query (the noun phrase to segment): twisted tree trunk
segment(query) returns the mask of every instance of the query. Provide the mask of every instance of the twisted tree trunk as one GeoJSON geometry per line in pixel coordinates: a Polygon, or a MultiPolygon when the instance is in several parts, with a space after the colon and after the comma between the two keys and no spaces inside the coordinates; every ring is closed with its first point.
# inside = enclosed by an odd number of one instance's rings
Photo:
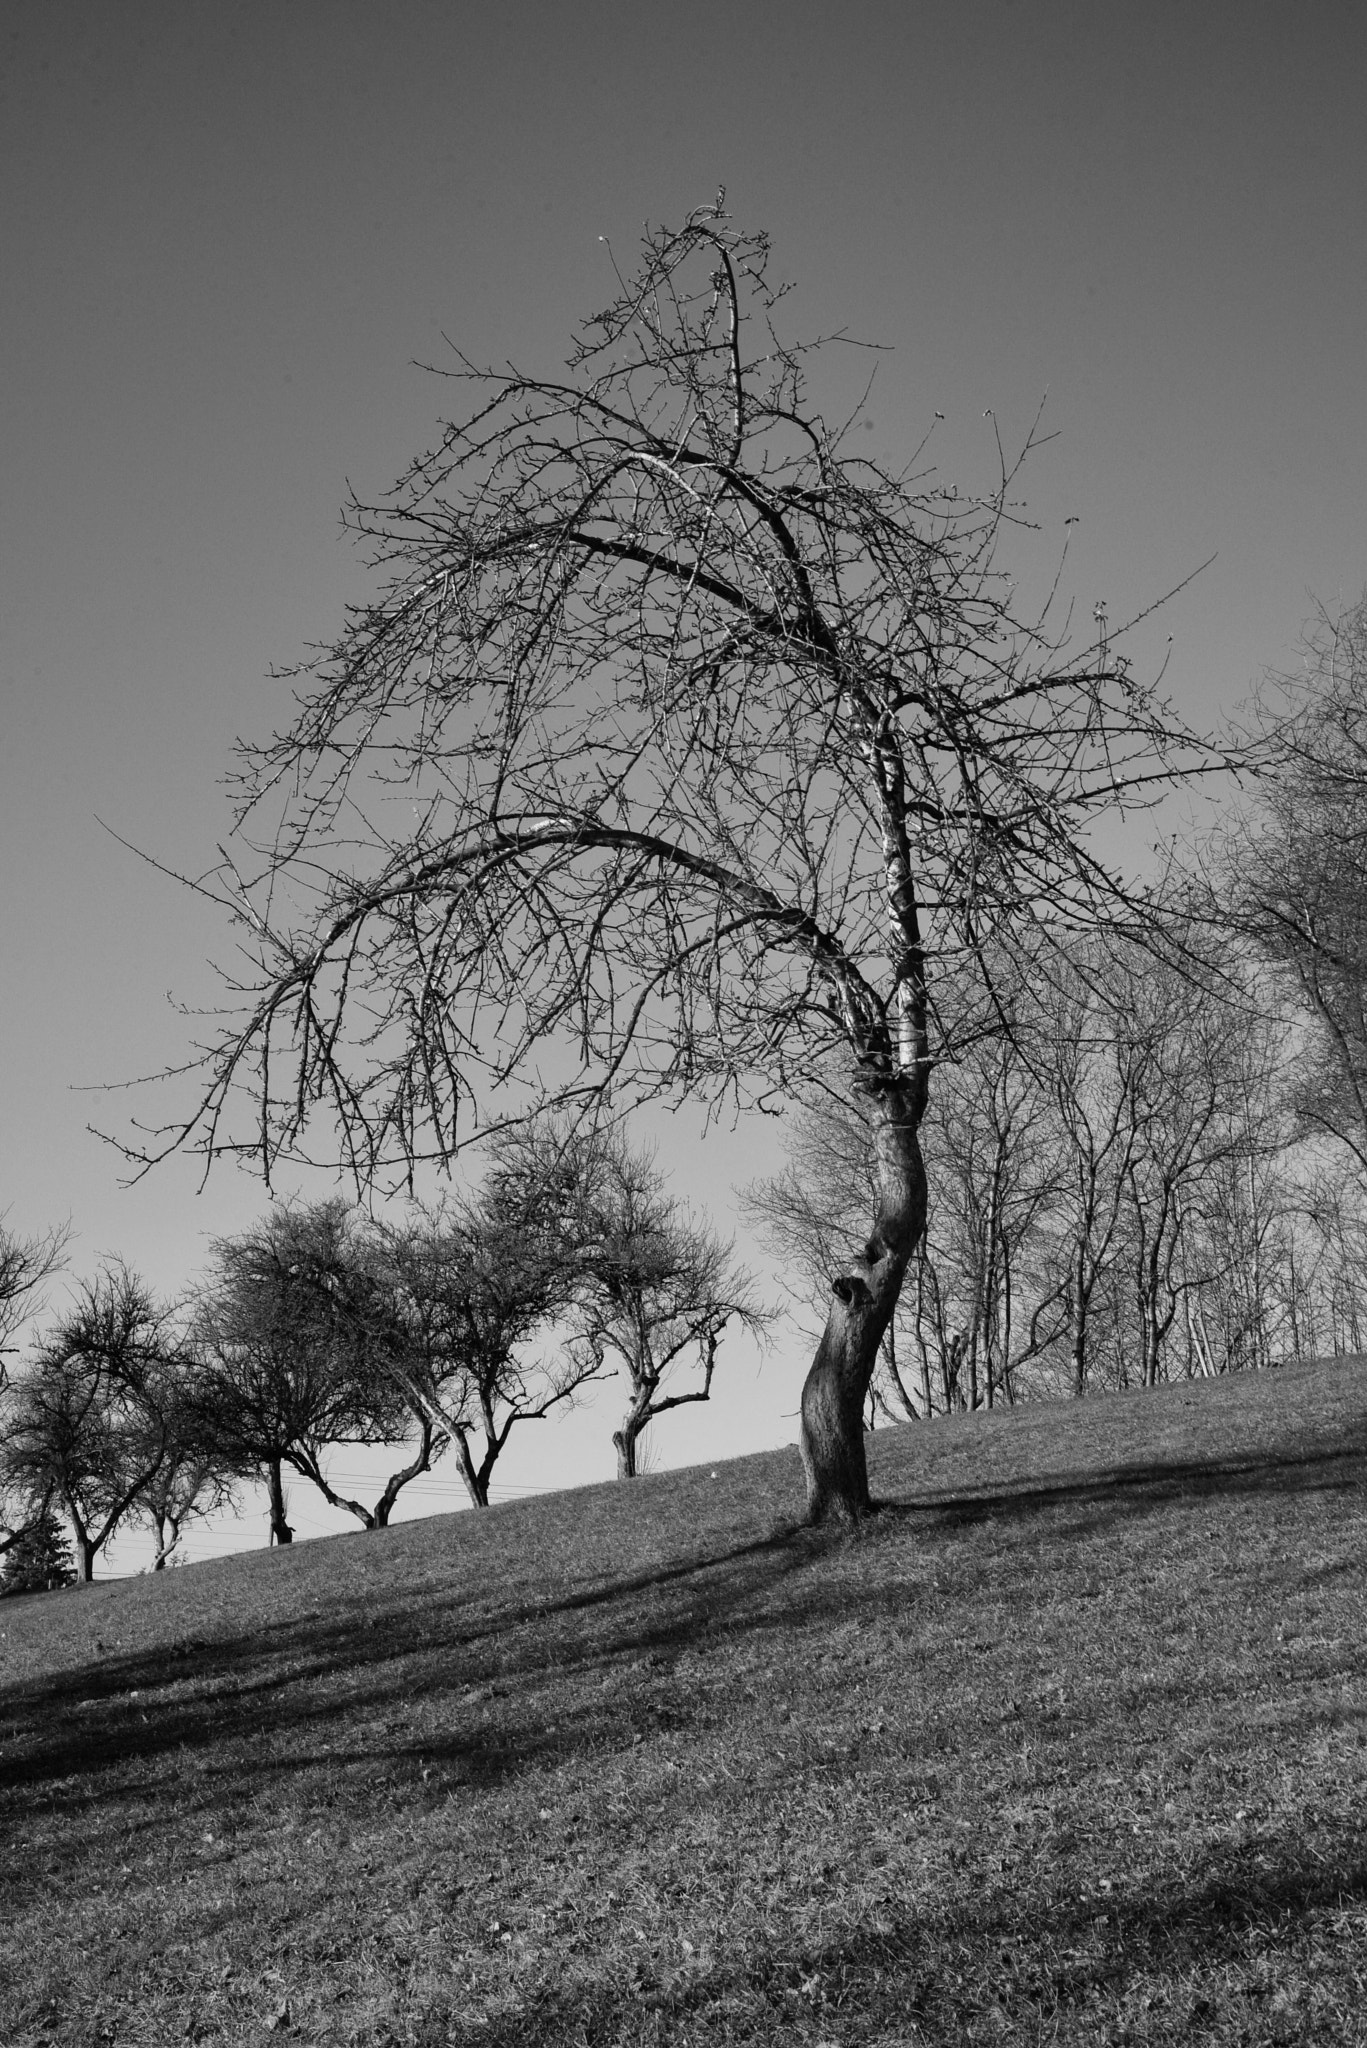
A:
{"type": "Polygon", "coordinates": [[[626,1424],[613,1432],[613,1442],[617,1459],[616,1477],[620,1480],[633,1479],[638,1476],[637,1447],[638,1440],[644,1426],[633,1427],[633,1418],[629,1417],[626,1424]]]}
{"type": "Polygon", "coordinates": [[[925,1083],[893,1078],[878,1088],[874,1137],[877,1172],[876,1212],[870,1237],[849,1271],[834,1277],[827,1325],[802,1391],[800,1445],[807,1483],[808,1520],[854,1520],[871,1511],[864,1440],[864,1405],[878,1359],[880,1344],[893,1315],[910,1259],[925,1229],[928,1190],[917,1133],[925,1100],[925,1083]]]}

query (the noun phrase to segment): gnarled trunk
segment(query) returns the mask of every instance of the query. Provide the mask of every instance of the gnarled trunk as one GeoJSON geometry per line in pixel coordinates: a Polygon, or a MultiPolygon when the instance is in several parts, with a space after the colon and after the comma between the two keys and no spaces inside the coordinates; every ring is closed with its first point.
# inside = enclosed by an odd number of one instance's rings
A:
{"type": "Polygon", "coordinates": [[[874,1137],[877,1168],[876,1212],[870,1238],[850,1271],[834,1277],[828,1322],[801,1394],[800,1448],[807,1480],[808,1520],[855,1519],[871,1509],[864,1441],[864,1407],[883,1337],[892,1318],[908,1264],[925,1227],[927,1198],[925,1173],[917,1134],[924,1103],[924,1086],[895,1080],[885,1083],[877,1095],[874,1137]]]}
{"type": "Polygon", "coordinates": [[[644,1421],[638,1423],[633,1415],[629,1415],[623,1426],[613,1432],[613,1442],[617,1457],[617,1480],[629,1480],[638,1476],[638,1442],[645,1426],[644,1421]]]}
{"type": "Polygon", "coordinates": [[[613,1432],[613,1442],[617,1455],[617,1478],[621,1480],[634,1479],[638,1474],[638,1443],[651,1418],[651,1401],[656,1386],[652,1384],[638,1386],[621,1426],[613,1432]]]}

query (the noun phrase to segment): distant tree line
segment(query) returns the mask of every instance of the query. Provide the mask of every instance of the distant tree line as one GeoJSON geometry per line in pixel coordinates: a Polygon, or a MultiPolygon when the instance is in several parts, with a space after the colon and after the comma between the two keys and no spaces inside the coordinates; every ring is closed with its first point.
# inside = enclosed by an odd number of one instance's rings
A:
{"type": "MultiPolygon", "coordinates": [[[[1247,748],[1258,773],[1253,793],[1170,886],[1142,936],[1090,937],[1032,960],[1017,955],[993,963],[999,1010],[989,1029],[937,1069],[919,1136],[934,1194],[897,1311],[885,1334],[866,1418],[922,1416],[1097,1388],[1123,1388],[1363,1350],[1367,1340],[1367,601],[1310,635],[1303,672],[1267,688],[1247,748]]],[[[814,1089],[796,1116],[787,1170],[751,1191],[763,1235],[803,1273],[814,1309],[868,1213],[869,1131],[838,1090],[814,1089]]]]}
{"type": "MultiPolygon", "coordinates": [[[[650,1156],[620,1133],[541,1125],[507,1137],[476,1192],[375,1222],[339,1198],[274,1208],[255,1228],[215,1243],[208,1271],[178,1302],[163,1302],[117,1261],[80,1287],[0,1393],[0,1591],[88,1579],[120,1526],[139,1521],[155,1538],[155,1570],[174,1558],[188,1525],[224,1510],[245,1481],[265,1483],[271,1542],[290,1543],[286,1475],[301,1477],[368,1530],[386,1526],[405,1486],[452,1455],[473,1506],[488,1506],[492,1474],[515,1428],[569,1405],[587,1384],[620,1373],[628,1393],[614,1441],[620,1477],[636,1476],[643,1432],[672,1408],[709,1399],[723,1333],[765,1323],[754,1282],[722,1241],[671,1197],[650,1156]],[[392,1451],[391,1469],[372,1498],[355,1498],[332,1476],[336,1450],[358,1444],[392,1451]]],[[[58,1242],[31,1247],[11,1299],[17,1312],[54,1268],[58,1242]]]]}

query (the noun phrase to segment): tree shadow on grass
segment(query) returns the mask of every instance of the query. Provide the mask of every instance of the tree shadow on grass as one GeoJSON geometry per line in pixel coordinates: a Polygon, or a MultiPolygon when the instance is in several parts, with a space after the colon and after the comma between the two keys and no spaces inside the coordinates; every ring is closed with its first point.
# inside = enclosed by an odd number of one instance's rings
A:
{"type": "Polygon", "coordinates": [[[1062,1507],[1094,1507],[1101,1511],[1086,1526],[1105,1520],[1130,1519],[1188,1501],[1195,1502],[1217,1495],[1301,1494],[1314,1491],[1360,1490],[1367,1479],[1367,1443],[1340,1444],[1284,1455],[1136,1461],[1085,1472],[1063,1471],[1042,1481],[1007,1482],[996,1488],[967,1491],[960,1488],[922,1489],[914,1498],[898,1497],[878,1501],[878,1519],[904,1520],[950,1528],[988,1520],[1007,1521],[1062,1507]]]}
{"type": "MultiPolygon", "coordinates": [[[[1351,2011],[1367,1942],[1338,1932],[1346,1913],[1359,1918],[1367,1898],[1367,1864],[1357,1844],[1336,1866],[1314,1857],[1300,1838],[1259,1845],[1259,1852],[1218,1851],[1155,1891],[1113,1892],[1102,1898],[1070,1898],[984,1880],[933,1912],[910,1916],[891,1908],[826,1942],[773,1941],[632,1984],[606,1983],[567,1994],[548,1981],[515,2012],[489,2016],[466,2036],[457,2026],[443,2041],[481,2040],[496,2048],[558,2048],[561,2043],[770,2043],[856,2038],[884,2042],[1022,2038],[1094,2043],[1119,2037],[1182,2042],[1206,2036],[1208,2021],[1229,2022],[1219,2005],[1256,2008],[1269,1980],[1324,1984],[1327,1971],[1337,1976],[1351,2011]],[[1135,2022],[1141,2033],[1112,2035],[1109,2026],[1135,2022]]],[[[1304,2040],[1294,2020],[1258,2031],[1259,2040],[1304,2040]]],[[[1252,2038],[1238,2029],[1220,2038],[1252,2038]]]]}
{"type": "Polygon", "coordinates": [[[872,1555],[867,1572],[819,1569],[871,1540],[873,1550],[993,1521],[1007,1531],[1066,1513],[1060,1541],[1214,1494],[1291,1495],[1361,1484],[1364,1456],[1356,1444],[1293,1455],[1136,1463],[971,1492],[941,1491],[893,1502],[852,1542],[842,1533],[787,1526],[727,1547],[707,1550],[473,1615],[467,1587],[423,1598],[397,1614],[353,1600],[345,1613],[292,1619],[213,1640],[176,1640],[88,1663],[51,1680],[16,1684],[0,1695],[0,1794],[14,1811],[32,1800],[71,1819],[70,1855],[81,1853],[81,1818],[92,1824],[101,1804],[145,1798],[147,1781],[174,1761],[176,1809],[191,1813],[326,1772],[381,1788],[390,1780],[417,1801],[507,1782],[544,1763],[628,1746],[663,1729],[661,1691],[678,1657],[729,1636],[785,1635],[808,1630],[887,1614],[888,1592],[872,1555]]]}
{"type": "Polygon", "coordinates": [[[649,1678],[633,1687],[633,1669],[665,1670],[685,1648],[735,1620],[755,1597],[769,1599],[826,1547],[806,1530],[789,1529],[713,1554],[706,1554],[535,1604],[521,1600],[515,1614],[468,1626],[460,1598],[426,1601],[417,1613],[282,1622],[216,1641],[186,1640],[129,1655],[111,1655],[50,1681],[12,1686],[0,1700],[0,1730],[7,1738],[0,1770],[0,1796],[55,1788],[45,1799],[79,1811],[105,1795],[118,1797],[127,1772],[171,1754],[182,1764],[198,1750],[214,1754],[215,1797],[238,1769],[258,1792],[274,1776],[293,1776],[312,1767],[382,1769],[387,1762],[447,1759],[471,1782],[495,1783],[547,1757],[591,1746],[605,1732],[619,1742],[651,1724],[649,1678]],[[408,1719],[433,1704],[449,1707],[458,1728],[449,1735],[295,1747],[280,1757],[237,1757],[236,1746],[264,1736],[308,1739],[346,1722],[365,1724],[401,1705],[408,1719]],[[519,1691],[614,1677],[612,1699],[561,1709],[553,1727],[518,1714],[519,1691]]]}

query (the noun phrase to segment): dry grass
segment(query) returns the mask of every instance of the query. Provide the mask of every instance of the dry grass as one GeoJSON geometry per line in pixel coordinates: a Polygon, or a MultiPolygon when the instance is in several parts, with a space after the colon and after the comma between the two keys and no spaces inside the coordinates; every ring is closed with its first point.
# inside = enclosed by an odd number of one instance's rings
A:
{"type": "Polygon", "coordinates": [[[377,2048],[536,2043],[1367,2042],[1367,1629],[1363,1628],[1367,1369],[1357,1363],[889,1432],[874,1440],[874,1484],[893,1505],[854,1538],[792,1528],[801,1485],[793,1451],[322,1543],[0,1605],[0,1793],[7,1846],[0,2027],[4,2048],[298,2041],[377,2048]]]}

